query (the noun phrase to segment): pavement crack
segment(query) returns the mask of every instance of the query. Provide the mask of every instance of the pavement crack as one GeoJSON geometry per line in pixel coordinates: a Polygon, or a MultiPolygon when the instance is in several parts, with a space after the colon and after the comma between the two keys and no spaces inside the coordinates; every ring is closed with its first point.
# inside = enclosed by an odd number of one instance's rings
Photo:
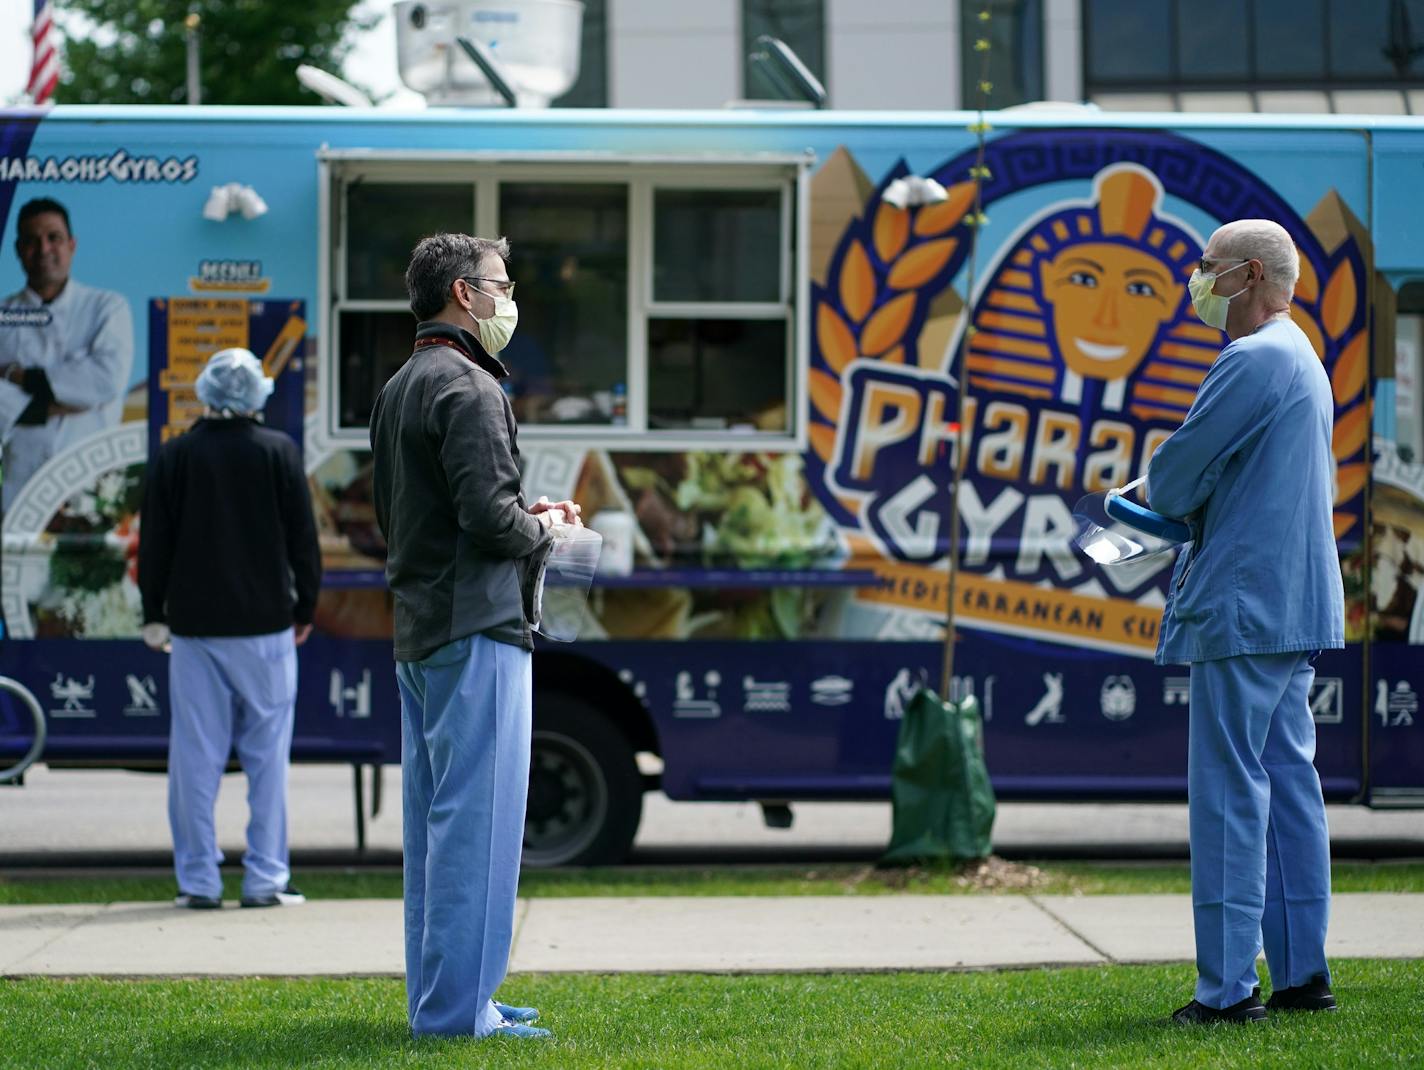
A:
{"type": "Polygon", "coordinates": [[[30,961],[79,928],[98,917],[110,904],[99,904],[94,910],[88,913],[79,915],[72,923],[62,928],[47,940],[14,962],[7,965],[7,976],[18,975],[18,971],[25,963],[30,961]]]}
{"type": "Polygon", "coordinates": [[[1051,910],[1035,896],[1029,895],[1024,897],[1046,915],[1061,926],[1109,964],[1120,964],[1116,958],[1103,949],[1063,918],[1051,910]]]}

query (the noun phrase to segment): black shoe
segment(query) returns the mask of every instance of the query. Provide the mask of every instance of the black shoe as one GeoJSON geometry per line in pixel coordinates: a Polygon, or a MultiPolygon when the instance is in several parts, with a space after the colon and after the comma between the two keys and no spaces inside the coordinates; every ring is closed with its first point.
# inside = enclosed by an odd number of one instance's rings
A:
{"type": "Polygon", "coordinates": [[[306,902],[305,896],[289,882],[284,888],[264,896],[241,896],[241,906],[245,908],[260,908],[298,905],[306,902]]]}
{"type": "Polygon", "coordinates": [[[1273,993],[1266,1005],[1271,1010],[1294,1011],[1335,1011],[1339,1008],[1324,974],[1317,974],[1304,985],[1278,990],[1273,993]]]}
{"type": "Polygon", "coordinates": [[[1228,1007],[1220,1009],[1210,1007],[1195,1000],[1173,1013],[1171,1021],[1183,1025],[1210,1024],[1220,1022],[1240,1024],[1265,1022],[1268,1012],[1259,997],[1259,988],[1255,988],[1250,996],[1228,1007]]]}
{"type": "Polygon", "coordinates": [[[181,908],[199,910],[213,910],[221,908],[222,902],[220,898],[195,895],[181,892],[174,898],[174,906],[181,908]]]}

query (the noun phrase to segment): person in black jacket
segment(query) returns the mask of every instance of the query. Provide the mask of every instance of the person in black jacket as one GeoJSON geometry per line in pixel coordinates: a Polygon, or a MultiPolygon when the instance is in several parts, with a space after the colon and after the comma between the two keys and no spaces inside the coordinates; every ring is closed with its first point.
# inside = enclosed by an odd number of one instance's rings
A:
{"type": "Polygon", "coordinates": [[[401,699],[405,929],[408,1013],[415,1034],[548,1036],[529,1024],[538,1012],[493,1001],[504,975],[511,945],[529,774],[532,724],[531,625],[534,581],[549,551],[551,522],[560,515],[576,525],[579,509],[571,502],[526,504],[521,492],[514,416],[500,383],[508,373],[497,357],[518,321],[507,270],[508,242],[442,233],[423,239],[413,252],[406,279],[417,327],[414,353],[381,390],[371,420],[375,514],[388,544],[387,576],[394,598],[396,672],[401,699]]]}
{"type": "Polygon", "coordinates": [[[245,349],[226,349],[211,356],[195,386],[206,413],[188,432],[166,443],[148,465],[138,564],[147,645],[170,651],[169,811],[179,906],[205,910],[221,907],[221,882],[213,810],[219,783],[234,744],[248,781],[250,814],[241,898],[242,907],[292,905],[305,901],[289,880],[286,797],[297,680],[296,648],[309,637],[321,576],[320,553],[301,451],[287,434],[262,426],[260,413],[273,387],[255,356],[245,349]]]}

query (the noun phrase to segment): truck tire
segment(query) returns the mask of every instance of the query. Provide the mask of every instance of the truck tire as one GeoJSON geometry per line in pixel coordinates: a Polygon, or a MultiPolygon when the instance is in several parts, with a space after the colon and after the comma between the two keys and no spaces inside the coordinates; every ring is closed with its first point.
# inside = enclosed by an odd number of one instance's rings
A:
{"type": "Polygon", "coordinates": [[[535,867],[614,864],[622,861],[631,846],[641,819],[643,784],[631,743],[619,727],[590,702],[557,691],[535,697],[530,779],[523,854],[524,865],[535,867]]]}

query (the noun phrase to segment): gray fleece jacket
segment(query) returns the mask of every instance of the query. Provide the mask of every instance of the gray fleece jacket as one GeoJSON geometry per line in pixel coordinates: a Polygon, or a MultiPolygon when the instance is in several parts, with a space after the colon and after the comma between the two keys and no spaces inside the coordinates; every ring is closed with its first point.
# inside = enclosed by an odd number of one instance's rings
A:
{"type": "Polygon", "coordinates": [[[536,517],[528,513],[521,490],[515,419],[499,381],[508,375],[502,363],[485,353],[471,333],[441,322],[420,323],[414,353],[382,389],[371,414],[370,437],[374,463],[373,488],[377,520],[388,544],[386,576],[394,597],[395,658],[402,661],[421,661],[448,643],[475,633],[531,650],[532,582],[549,549],[550,535],[536,517]]]}

